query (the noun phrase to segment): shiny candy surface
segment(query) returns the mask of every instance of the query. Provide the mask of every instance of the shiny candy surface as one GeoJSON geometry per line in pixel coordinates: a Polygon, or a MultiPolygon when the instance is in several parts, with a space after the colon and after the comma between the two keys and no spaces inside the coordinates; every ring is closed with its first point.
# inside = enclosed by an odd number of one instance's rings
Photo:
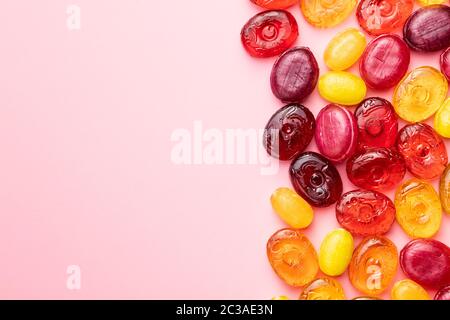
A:
{"type": "Polygon", "coordinates": [[[288,300],[290,299],[286,296],[282,296],[284,295],[280,296],[276,296],[271,299],[273,300],[288,300]]]}
{"type": "Polygon", "coordinates": [[[298,300],[345,300],[345,296],[344,291],[341,285],[337,280],[330,278],[322,277],[324,278],[319,278],[313,281],[304,288],[298,300]]]}
{"type": "Polygon", "coordinates": [[[324,55],[324,59],[325,63],[331,70],[340,71],[346,70],[356,63],[362,54],[366,46],[366,38],[357,28],[349,28],[339,33],[330,41],[325,50],[324,55]]]}
{"type": "Polygon", "coordinates": [[[450,164],[446,169],[441,177],[440,182],[440,197],[442,206],[445,211],[445,212],[450,214],[450,164]]]}
{"type": "Polygon", "coordinates": [[[320,94],[325,100],[342,105],[355,105],[361,102],[365,97],[367,90],[365,83],[361,78],[351,73],[343,71],[331,71],[322,75],[319,80],[318,89],[320,94]]]}
{"type": "Polygon", "coordinates": [[[392,300],[429,300],[430,298],[426,290],[414,281],[408,279],[404,279],[395,283],[393,287],[391,292],[391,296],[392,300]]]}
{"type": "Polygon", "coordinates": [[[417,0],[421,5],[426,6],[436,4],[444,4],[448,2],[448,0],[417,0]]]}
{"type": "Polygon", "coordinates": [[[450,47],[449,47],[441,54],[440,61],[440,65],[441,71],[446,77],[449,82],[450,80],[450,47]]]}
{"type": "Polygon", "coordinates": [[[312,207],[293,190],[289,188],[278,188],[272,195],[270,200],[274,210],[286,224],[293,228],[299,228],[297,229],[305,228],[309,226],[313,220],[314,215],[312,207]]]}
{"type": "Polygon", "coordinates": [[[300,3],[302,12],[306,20],[313,26],[321,28],[325,28],[332,27],[344,21],[351,13],[356,5],[357,0],[301,0],[300,3]]]}
{"type": "Polygon", "coordinates": [[[285,9],[295,4],[298,4],[299,0],[250,0],[250,1],[263,8],[270,9],[285,9]]]}
{"type": "Polygon", "coordinates": [[[434,300],[450,300],[450,285],[449,285],[440,289],[436,294],[434,298],[434,300]]]}
{"type": "Polygon", "coordinates": [[[327,234],[322,243],[319,252],[319,265],[322,272],[330,276],[339,276],[345,272],[350,262],[354,247],[353,237],[349,232],[343,229],[336,229],[327,234]]]}
{"type": "Polygon", "coordinates": [[[450,98],[447,98],[445,102],[443,104],[438,110],[435,116],[434,121],[434,128],[437,132],[439,134],[443,137],[446,138],[450,138],[450,98]]]}

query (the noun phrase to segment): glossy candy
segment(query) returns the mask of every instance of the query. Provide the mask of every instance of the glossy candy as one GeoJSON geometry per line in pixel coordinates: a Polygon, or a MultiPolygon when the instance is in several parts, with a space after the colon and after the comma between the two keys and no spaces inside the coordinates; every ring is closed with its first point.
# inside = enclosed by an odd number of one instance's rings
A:
{"type": "Polygon", "coordinates": [[[391,200],[381,193],[375,191],[355,190],[344,194],[336,205],[336,217],[340,225],[353,234],[363,236],[376,235],[380,235],[389,231],[395,219],[395,207],[391,200]]]}
{"type": "Polygon", "coordinates": [[[304,151],[311,141],[314,135],[315,125],[315,120],[313,114],[305,107],[299,104],[289,104],[278,110],[270,119],[265,128],[263,140],[264,145],[268,154],[281,160],[290,160],[300,153],[304,151]]]}
{"type": "Polygon", "coordinates": [[[447,285],[439,290],[436,294],[434,298],[434,300],[450,300],[450,285],[447,285]]]}
{"type": "Polygon", "coordinates": [[[411,179],[402,184],[398,189],[395,196],[396,217],[397,221],[405,232],[412,238],[431,238],[437,233],[441,225],[442,215],[442,209],[438,195],[431,184],[417,179],[411,179]]]}
{"type": "Polygon", "coordinates": [[[392,34],[386,34],[376,38],[369,43],[362,56],[360,62],[360,72],[361,76],[367,85],[372,88],[381,90],[391,88],[398,84],[407,72],[410,62],[410,52],[408,47],[402,39],[396,35],[392,34]]]}
{"type": "Polygon", "coordinates": [[[325,28],[332,27],[344,21],[351,13],[356,5],[357,0],[301,0],[300,3],[302,12],[306,20],[312,25],[316,27],[325,28]]]}
{"type": "Polygon", "coordinates": [[[392,32],[402,27],[404,23],[413,11],[414,4],[414,0],[361,0],[356,11],[357,18],[360,25],[364,30],[370,34],[375,36],[392,32]]]}
{"type": "Polygon", "coordinates": [[[440,176],[445,169],[448,162],[447,150],[442,138],[438,136],[436,132],[429,125],[422,123],[417,123],[415,124],[407,125],[399,132],[396,144],[398,150],[405,160],[407,168],[412,174],[419,178],[430,180],[434,179],[440,176]]]}
{"type": "Polygon", "coordinates": [[[441,177],[440,182],[440,197],[442,206],[445,211],[445,212],[450,214],[450,164],[446,169],[441,177]]]}
{"type": "Polygon", "coordinates": [[[439,134],[443,137],[448,138],[450,138],[450,98],[447,98],[445,102],[443,104],[438,110],[435,116],[434,121],[434,128],[437,132],[439,134]]]}
{"type": "Polygon", "coordinates": [[[353,286],[360,291],[368,295],[377,295],[386,290],[396,275],[398,263],[398,256],[396,247],[389,239],[379,236],[371,236],[364,239],[355,250],[349,268],[349,278],[353,286]]]}
{"type": "Polygon", "coordinates": [[[273,300],[288,300],[290,299],[286,296],[282,295],[280,296],[276,296],[271,299],[273,300]]]}
{"type": "Polygon", "coordinates": [[[435,288],[437,289],[450,283],[450,252],[448,247],[444,244],[438,241],[430,239],[417,239],[411,241],[401,250],[400,257],[400,264],[405,274],[412,280],[426,287],[435,288]]]}
{"type": "Polygon", "coordinates": [[[277,56],[293,45],[298,36],[298,26],[296,20],[289,12],[282,10],[275,10],[262,12],[251,18],[244,26],[241,32],[241,40],[244,47],[251,56],[258,57],[268,57],[277,56]]]}
{"type": "Polygon", "coordinates": [[[374,148],[359,152],[354,155],[348,160],[346,168],[349,179],[356,186],[364,189],[377,190],[386,190],[396,187],[404,177],[406,173],[406,166],[405,161],[401,155],[394,150],[386,148],[374,148]]]}
{"type": "Polygon", "coordinates": [[[385,147],[389,148],[394,146],[398,130],[398,119],[390,102],[384,99],[376,97],[372,97],[362,101],[355,111],[355,115],[359,131],[358,138],[358,148],[361,150],[378,147],[385,147]]]}
{"type": "Polygon", "coordinates": [[[263,8],[270,9],[285,9],[299,2],[299,0],[250,0],[250,1],[263,8]]]}
{"type": "Polygon", "coordinates": [[[344,291],[342,287],[338,281],[331,278],[323,277],[315,280],[308,284],[303,290],[298,300],[345,300],[345,296],[344,291]]]}
{"type": "Polygon", "coordinates": [[[419,51],[425,51],[429,52],[442,50],[450,46],[450,7],[445,5],[433,5],[421,8],[416,11],[409,17],[404,26],[403,32],[403,36],[408,45],[413,49],[419,51]]]}
{"type": "Polygon", "coordinates": [[[361,78],[351,73],[343,71],[331,71],[322,75],[319,80],[318,89],[320,94],[325,100],[342,105],[355,105],[361,102],[365,97],[367,90],[365,83],[361,78]]]}
{"type": "Polygon", "coordinates": [[[355,118],[353,114],[348,110],[338,105],[330,104],[323,108],[319,113],[316,120],[315,140],[320,153],[330,160],[336,163],[342,162],[352,154],[354,153],[357,145],[357,134],[358,132],[355,118]]]}
{"type": "Polygon", "coordinates": [[[289,188],[279,188],[272,194],[271,199],[271,203],[274,210],[286,224],[293,228],[297,228],[299,229],[308,227],[312,223],[314,215],[312,207],[293,190],[289,188]]]}
{"type": "Polygon", "coordinates": [[[426,6],[436,4],[443,4],[449,1],[447,0],[417,0],[421,5],[426,6]]]}
{"type": "Polygon", "coordinates": [[[441,71],[446,77],[449,82],[450,80],[450,47],[449,47],[441,54],[440,61],[440,65],[441,71]]]}
{"type": "Polygon", "coordinates": [[[350,262],[352,256],[354,245],[352,235],[347,231],[343,229],[336,229],[327,234],[322,243],[319,252],[319,265],[322,272],[330,276],[338,276],[344,273],[350,262]]]}
{"type": "Polygon", "coordinates": [[[310,95],[316,86],[319,75],[319,68],[316,60],[310,49],[303,47],[297,47],[287,51],[278,58],[273,67],[270,78],[271,88],[274,95],[281,100],[287,102],[300,102],[310,95]]]}
{"type": "Polygon", "coordinates": [[[376,297],[366,296],[360,296],[362,297],[357,297],[351,300],[362,300],[360,301],[365,300],[383,300],[381,299],[376,297]]]}
{"type": "Polygon", "coordinates": [[[288,284],[296,287],[303,286],[312,281],[317,275],[319,268],[317,254],[309,239],[297,229],[283,229],[276,232],[269,240],[267,244],[267,253],[270,264],[277,275],[288,284]]]}
{"type": "Polygon", "coordinates": [[[339,33],[330,41],[325,50],[324,55],[324,59],[325,63],[331,70],[340,71],[346,70],[356,63],[362,54],[366,46],[366,40],[364,35],[356,28],[349,28],[339,33]]]}
{"type": "Polygon", "coordinates": [[[425,289],[415,282],[409,279],[405,279],[395,283],[393,287],[391,292],[391,296],[392,300],[430,300],[430,297],[425,289]]]}
{"type": "Polygon", "coordinates": [[[292,162],[289,170],[290,178],[296,192],[312,205],[318,207],[326,207],[331,205],[337,201],[342,194],[343,186],[339,173],[333,164],[327,159],[318,153],[312,152],[306,152],[301,154],[292,162]]]}

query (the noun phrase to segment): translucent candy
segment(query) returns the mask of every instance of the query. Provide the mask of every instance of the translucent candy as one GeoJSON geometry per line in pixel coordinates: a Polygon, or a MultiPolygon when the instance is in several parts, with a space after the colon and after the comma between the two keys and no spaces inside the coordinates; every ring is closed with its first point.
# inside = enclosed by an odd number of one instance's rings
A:
{"type": "Polygon", "coordinates": [[[276,296],[271,299],[273,300],[291,300],[286,296],[282,295],[280,296],[276,296]]]}
{"type": "Polygon", "coordinates": [[[349,232],[343,229],[336,229],[327,234],[322,243],[319,252],[319,265],[322,272],[330,276],[339,276],[345,272],[350,262],[354,248],[353,237],[349,232]]]}
{"type": "Polygon", "coordinates": [[[366,38],[357,28],[349,28],[337,34],[329,43],[324,52],[324,59],[325,63],[331,70],[340,71],[346,70],[356,63],[362,54],[366,46],[366,38]]]}
{"type": "Polygon", "coordinates": [[[440,182],[440,197],[442,206],[445,211],[446,212],[450,214],[450,164],[446,169],[441,177],[440,182]]]}
{"type": "Polygon", "coordinates": [[[331,278],[323,277],[315,280],[306,286],[300,296],[298,300],[345,300],[345,296],[343,288],[337,280],[331,278]]]}
{"type": "Polygon", "coordinates": [[[270,9],[285,9],[299,2],[299,0],[250,0],[250,1],[263,8],[270,9]]]}
{"type": "Polygon", "coordinates": [[[436,4],[444,4],[449,1],[447,0],[417,0],[421,5],[426,6],[436,4]]]}
{"type": "Polygon", "coordinates": [[[441,54],[440,61],[440,65],[441,71],[446,77],[449,82],[450,80],[450,47],[449,47],[441,54]]]}
{"type": "Polygon", "coordinates": [[[362,297],[357,297],[351,300],[383,300],[377,297],[365,296],[360,296],[362,297]]]}
{"type": "Polygon", "coordinates": [[[434,298],[434,300],[450,300],[450,285],[447,285],[439,290],[436,294],[434,298]]]}
{"type": "Polygon", "coordinates": [[[392,300],[431,300],[426,290],[414,281],[408,279],[404,279],[395,283],[393,287],[391,292],[391,296],[392,300]]]}
{"type": "Polygon", "coordinates": [[[322,75],[319,80],[318,89],[320,94],[325,100],[342,105],[355,105],[361,102],[365,98],[367,90],[365,83],[361,78],[351,73],[343,71],[331,71],[322,75]]]}
{"type": "Polygon", "coordinates": [[[443,137],[448,138],[450,138],[450,98],[447,98],[445,102],[443,104],[438,110],[435,116],[434,121],[434,128],[437,132],[439,134],[443,137]]]}
{"type": "Polygon", "coordinates": [[[300,229],[302,228],[306,228],[313,222],[314,215],[312,207],[293,190],[289,188],[279,188],[272,194],[271,199],[271,203],[274,210],[280,217],[281,219],[291,227],[300,229]]]}
{"type": "Polygon", "coordinates": [[[301,0],[300,2],[301,10],[306,20],[312,25],[316,27],[325,28],[332,27],[344,21],[351,13],[356,5],[357,0],[301,0]]]}

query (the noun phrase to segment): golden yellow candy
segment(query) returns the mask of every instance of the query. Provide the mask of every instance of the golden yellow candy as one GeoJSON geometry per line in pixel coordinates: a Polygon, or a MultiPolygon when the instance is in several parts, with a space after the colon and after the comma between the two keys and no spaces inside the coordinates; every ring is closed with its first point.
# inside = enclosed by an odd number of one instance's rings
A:
{"type": "Polygon", "coordinates": [[[431,238],[437,233],[441,225],[442,215],[442,209],[439,197],[432,185],[427,182],[415,178],[407,181],[397,189],[395,197],[396,219],[405,232],[412,238],[431,238]]]}
{"type": "Polygon", "coordinates": [[[356,63],[364,51],[366,44],[366,39],[363,33],[355,28],[349,28],[337,34],[329,43],[324,52],[324,59],[325,63],[331,70],[340,71],[346,70],[356,63]]]}
{"type": "Polygon", "coordinates": [[[440,197],[442,206],[446,213],[450,214],[450,164],[446,169],[441,177],[440,184],[440,197]]]}
{"type": "Polygon", "coordinates": [[[429,300],[430,298],[426,290],[414,281],[407,279],[396,282],[394,285],[391,292],[391,300],[429,300]]]}
{"type": "Polygon", "coordinates": [[[434,128],[437,132],[437,133],[446,138],[450,138],[450,98],[447,98],[446,100],[436,113],[434,121],[434,128]]]}
{"type": "Polygon", "coordinates": [[[312,25],[316,27],[325,28],[332,27],[342,22],[349,16],[356,5],[357,0],[301,0],[300,2],[301,10],[306,20],[312,25]]]}
{"type": "Polygon", "coordinates": [[[361,78],[351,73],[343,71],[331,71],[326,73],[319,78],[318,89],[321,96],[325,99],[331,102],[343,105],[355,105],[361,102],[365,98],[367,90],[365,83],[361,78]]]}
{"type": "Polygon", "coordinates": [[[394,92],[393,101],[393,105],[397,114],[404,120],[414,123],[425,120],[432,116],[439,108],[443,103],[447,95],[448,88],[448,84],[444,75],[436,69],[431,67],[426,66],[414,69],[403,78],[397,86],[394,92]]]}
{"type": "Polygon", "coordinates": [[[319,255],[319,265],[322,272],[330,276],[338,276],[344,273],[350,262],[352,257],[354,245],[352,235],[347,231],[343,229],[337,229],[327,234],[321,245],[319,255]]]}
{"type": "Polygon", "coordinates": [[[271,299],[273,300],[288,300],[290,299],[286,296],[282,296],[284,295],[280,296],[276,296],[271,299]]]}
{"type": "Polygon", "coordinates": [[[282,220],[290,226],[297,229],[306,228],[312,223],[314,216],[313,210],[311,206],[293,190],[289,188],[279,188],[272,194],[271,199],[271,203],[274,210],[280,217],[282,220]]]}
{"type": "Polygon", "coordinates": [[[330,278],[322,277],[324,278],[319,278],[313,281],[304,288],[298,300],[346,300],[345,296],[344,291],[341,285],[337,280],[330,278]]]}
{"type": "Polygon", "coordinates": [[[418,0],[419,4],[423,5],[424,6],[436,4],[443,4],[447,2],[449,0],[418,0]]]}

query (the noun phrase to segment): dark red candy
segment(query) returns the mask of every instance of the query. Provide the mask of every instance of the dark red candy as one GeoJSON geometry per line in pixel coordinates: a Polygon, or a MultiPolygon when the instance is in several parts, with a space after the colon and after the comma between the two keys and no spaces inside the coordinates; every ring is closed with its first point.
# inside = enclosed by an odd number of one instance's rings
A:
{"type": "Polygon", "coordinates": [[[314,115],[309,110],[309,109],[299,104],[289,104],[278,110],[270,119],[265,128],[263,142],[268,154],[280,159],[281,160],[289,160],[294,158],[295,156],[304,151],[311,141],[314,135],[315,125],[314,115]]]}
{"type": "Polygon", "coordinates": [[[424,51],[429,52],[442,50],[450,46],[450,7],[446,5],[431,5],[420,8],[412,14],[404,25],[403,36],[407,44],[413,49],[419,51],[424,51]]]}
{"type": "Polygon", "coordinates": [[[393,188],[401,182],[406,173],[406,165],[402,156],[397,152],[391,149],[385,148],[374,148],[354,154],[348,161],[346,168],[349,179],[355,185],[361,188],[372,190],[384,190],[393,188]]]}
{"type": "Polygon", "coordinates": [[[444,75],[446,76],[447,80],[449,80],[450,82],[450,47],[449,47],[441,54],[440,63],[441,70],[444,75]]]}
{"type": "Polygon", "coordinates": [[[287,51],[278,58],[273,67],[270,79],[272,91],[276,97],[285,102],[300,102],[310,95],[316,86],[317,84],[319,73],[319,68],[316,60],[313,54],[308,48],[302,47],[297,47],[287,51]]]}
{"type": "Polygon", "coordinates": [[[395,219],[396,210],[394,205],[390,199],[381,193],[374,191],[356,190],[345,193],[336,205],[336,217],[340,225],[354,235],[364,236],[375,235],[382,235],[389,231],[395,219]]]}
{"type": "Polygon", "coordinates": [[[299,155],[291,164],[289,172],[291,181],[296,192],[312,205],[318,207],[326,207],[331,205],[337,201],[342,194],[343,186],[341,178],[335,166],[327,159],[318,153],[312,152],[306,152],[299,155]]]}
{"type": "Polygon", "coordinates": [[[277,56],[293,45],[298,36],[298,25],[293,15],[286,11],[282,10],[275,10],[271,11],[265,11],[258,14],[251,18],[244,26],[241,32],[241,40],[244,47],[251,56],[258,57],[268,57],[277,56]]]}
{"type": "Polygon", "coordinates": [[[450,285],[447,285],[439,290],[436,294],[434,298],[434,300],[450,300],[450,285]]]}

